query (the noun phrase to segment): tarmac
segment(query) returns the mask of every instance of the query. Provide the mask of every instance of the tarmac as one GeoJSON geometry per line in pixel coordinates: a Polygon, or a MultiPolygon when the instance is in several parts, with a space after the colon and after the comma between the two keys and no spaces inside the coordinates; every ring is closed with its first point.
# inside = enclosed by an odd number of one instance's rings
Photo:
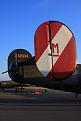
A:
{"type": "Polygon", "coordinates": [[[8,90],[7,88],[7,90],[3,92],[1,90],[0,95],[0,121],[81,121],[81,96],[80,94],[76,100],[73,94],[74,93],[70,93],[61,91],[47,89],[47,92],[39,93],[33,93],[29,91],[25,91],[22,93],[13,91],[15,90],[13,89],[8,90]]]}

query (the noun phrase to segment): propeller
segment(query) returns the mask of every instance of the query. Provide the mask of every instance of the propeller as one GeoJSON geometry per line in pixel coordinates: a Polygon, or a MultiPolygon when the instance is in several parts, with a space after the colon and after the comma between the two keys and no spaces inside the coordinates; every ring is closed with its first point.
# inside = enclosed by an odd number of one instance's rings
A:
{"type": "Polygon", "coordinates": [[[17,49],[15,53],[16,55],[16,65],[18,65],[18,51],[17,49]]]}

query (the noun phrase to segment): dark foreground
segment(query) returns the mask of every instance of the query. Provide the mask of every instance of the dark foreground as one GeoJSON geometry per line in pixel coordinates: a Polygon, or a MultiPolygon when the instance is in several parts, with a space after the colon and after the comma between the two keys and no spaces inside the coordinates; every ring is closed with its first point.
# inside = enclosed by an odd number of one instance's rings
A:
{"type": "Polygon", "coordinates": [[[59,91],[52,90],[48,90],[48,92],[47,93],[37,94],[27,93],[23,93],[7,92],[0,92],[0,121],[81,121],[81,96],[80,94],[77,100],[75,99],[73,94],[72,93],[68,93],[59,91]]]}

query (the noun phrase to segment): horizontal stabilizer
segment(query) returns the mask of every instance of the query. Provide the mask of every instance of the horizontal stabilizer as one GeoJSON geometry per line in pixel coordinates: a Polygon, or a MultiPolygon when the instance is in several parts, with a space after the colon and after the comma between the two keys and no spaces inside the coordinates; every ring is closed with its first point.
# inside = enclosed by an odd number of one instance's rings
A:
{"type": "Polygon", "coordinates": [[[9,71],[4,71],[6,72],[2,72],[1,74],[7,73],[9,71]]]}

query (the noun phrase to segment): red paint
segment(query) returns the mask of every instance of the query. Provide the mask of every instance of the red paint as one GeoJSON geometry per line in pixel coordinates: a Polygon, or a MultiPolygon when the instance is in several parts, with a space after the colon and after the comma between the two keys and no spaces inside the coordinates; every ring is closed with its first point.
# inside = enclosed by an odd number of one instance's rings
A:
{"type": "Polygon", "coordinates": [[[72,74],[75,70],[76,66],[76,45],[74,39],[74,37],[72,37],[70,41],[66,47],[63,52],[60,56],[53,68],[53,74],[51,69],[49,75],[48,73],[48,78],[63,79],[67,77],[72,74]]]}
{"type": "MultiPolygon", "coordinates": [[[[49,22],[45,22],[39,26],[35,33],[34,41],[35,51],[35,60],[37,63],[38,60],[41,56],[49,44],[49,25],[48,27],[49,23],[49,22]]],[[[50,39],[54,39],[53,38],[59,30],[61,28],[62,24],[61,23],[53,22],[51,24],[50,22],[51,31],[52,38],[50,39]]]]}

